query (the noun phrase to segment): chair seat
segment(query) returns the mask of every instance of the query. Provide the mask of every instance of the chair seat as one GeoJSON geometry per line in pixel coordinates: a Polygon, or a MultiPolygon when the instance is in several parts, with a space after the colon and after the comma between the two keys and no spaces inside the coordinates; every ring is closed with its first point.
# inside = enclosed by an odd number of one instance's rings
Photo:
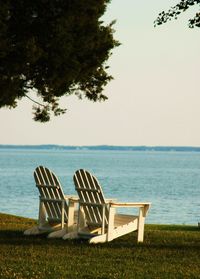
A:
{"type": "Polygon", "coordinates": [[[116,214],[115,216],[114,223],[114,227],[122,226],[131,222],[134,222],[137,218],[138,220],[138,216],[130,215],[120,214],[116,214]]]}

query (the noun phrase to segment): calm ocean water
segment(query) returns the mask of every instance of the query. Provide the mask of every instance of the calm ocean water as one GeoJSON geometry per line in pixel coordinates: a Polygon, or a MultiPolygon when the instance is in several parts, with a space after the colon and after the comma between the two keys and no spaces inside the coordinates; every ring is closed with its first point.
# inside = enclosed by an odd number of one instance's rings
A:
{"type": "Polygon", "coordinates": [[[8,213],[26,217],[38,218],[38,191],[35,185],[33,177],[33,172],[36,167],[40,165],[46,166],[56,173],[62,184],[65,194],[75,194],[72,178],[74,173],[77,169],[82,168],[89,170],[97,177],[101,184],[106,198],[116,198],[120,201],[130,201],[139,202],[148,201],[153,203],[146,221],[147,223],[172,224],[197,224],[200,220],[200,153],[196,152],[162,152],[148,151],[144,152],[140,151],[90,151],[86,150],[66,151],[60,150],[0,149],[0,212],[8,213]]]}

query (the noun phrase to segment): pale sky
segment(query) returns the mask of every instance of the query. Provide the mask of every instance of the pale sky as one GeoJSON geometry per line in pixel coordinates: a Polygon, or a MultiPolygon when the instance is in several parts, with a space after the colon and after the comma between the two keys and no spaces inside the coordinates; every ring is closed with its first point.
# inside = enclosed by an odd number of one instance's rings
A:
{"type": "Polygon", "coordinates": [[[199,73],[200,57],[199,53],[200,45],[200,28],[189,29],[186,21],[196,13],[197,7],[181,16],[179,20],[154,28],[153,23],[159,12],[166,10],[178,2],[173,0],[153,0],[149,1],[121,0],[112,0],[105,15],[104,19],[109,22],[116,18],[115,31],[115,38],[121,42],[121,46],[113,50],[113,54],[107,63],[110,67],[110,72],[114,78],[105,89],[105,93],[110,99],[103,103],[93,103],[86,100],[82,102],[75,97],[67,97],[62,99],[61,104],[68,109],[67,113],[60,117],[53,117],[51,122],[45,124],[35,123],[32,119],[32,103],[28,100],[21,100],[16,110],[0,109],[0,123],[1,129],[0,144],[51,144],[74,145],[98,145],[102,144],[115,145],[171,145],[200,146],[200,131],[199,127],[200,117],[200,96],[199,73]]]}

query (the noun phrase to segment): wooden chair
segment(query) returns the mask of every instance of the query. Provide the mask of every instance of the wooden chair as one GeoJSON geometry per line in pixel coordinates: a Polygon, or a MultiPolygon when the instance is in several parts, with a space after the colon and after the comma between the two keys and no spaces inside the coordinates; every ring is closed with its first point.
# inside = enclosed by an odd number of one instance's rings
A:
{"type": "Polygon", "coordinates": [[[38,189],[40,194],[39,201],[39,211],[38,226],[28,229],[23,233],[26,235],[32,235],[39,234],[47,232],[54,232],[51,237],[61,237],[69,231],[73,231],[75,221],[74,216],[75,203],[77,202],[78,198],[77,199],[73,197],[73,200],[70,199],[71,196],[64,195],[61,185],[57,177],[52,171],[45,167],[40,166],[35,169],[34,174],[34,178],[38,189]]]}
{"type": "Polygon", "coordinates": [[[137,242],[143,242],[144,234],[144,224],[147,213],[151,203],[146,202],[138,203],[133,202],[123,203],[112,201],[107,201],[104,197],[101,187],[97,179],[91,174],[85,170],[81,169],[76,171],[74,177],[75,188],[78,194],[79,198],[79,206],[77,226],[77,233],[67,234],[63,237],[64,239],[71,238],[89,238],[89,243],[100,243],[104,242],[109,241],[133,231],[137,231],[137,242]],[[117,214],[116,209],[121,207],[136,207],[139,209],[139,213],[136,216],[134,215],[117,214]]]}

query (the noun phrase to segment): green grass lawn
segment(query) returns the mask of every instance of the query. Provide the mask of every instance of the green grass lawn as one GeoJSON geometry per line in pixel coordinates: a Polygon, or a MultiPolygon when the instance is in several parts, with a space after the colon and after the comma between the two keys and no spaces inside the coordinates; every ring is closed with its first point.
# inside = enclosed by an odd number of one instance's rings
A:
{"type": "Polygon", "coordinates": [[[132,233],[108,243],[95,245],[89,245],[87,241],[75,240],[77,241],[57,239],[48,239],[44,236],[30,237],[23,235],[23,231],[35,224],[34,220],[3,214],[0,214],[0,278],[5,279],[9,279],[16,278],[21,279],[25,278],[56,279],[93,279],[136,278],[178,278],[182,279],[189,278],[200,278],[200,229],[196,226],[149,225],[145,225],[145,239],[143,244],[136,244],[136,234],[132,233]]]}

